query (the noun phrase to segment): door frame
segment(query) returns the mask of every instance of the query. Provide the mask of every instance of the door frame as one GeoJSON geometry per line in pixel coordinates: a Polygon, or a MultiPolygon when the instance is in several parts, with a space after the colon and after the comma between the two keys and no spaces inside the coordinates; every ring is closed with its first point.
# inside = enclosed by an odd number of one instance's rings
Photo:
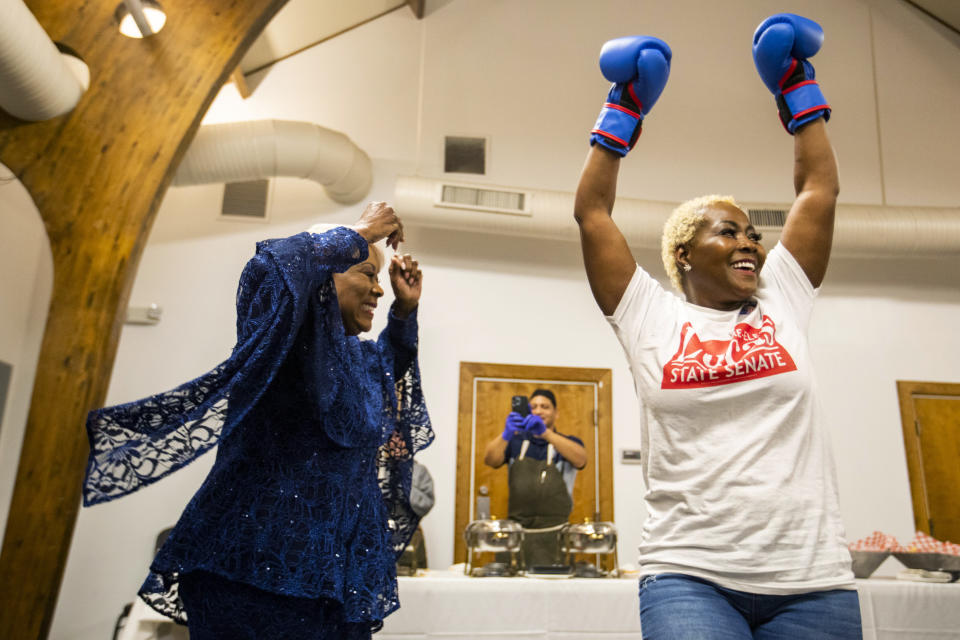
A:
{"type": "Polygon", "coordinates": [[[918,395],[927,396],[942,396],[955,397],[960,401],[960,384],[917,381],[907,381],[900,380],[896,382],[906,456],[915,530],[931,535],[931,517],[929,510],[923,471],[923,463],[919,440],[919,427],[914,405],[913,398],[918,395]]]}
{"type": "Polygon", "coordinates": [[[479,378],[512,380],[519,379],[550,381],[595,383],[597,387],[596,415],[597,443],[591,463],[596,465],[600,518],[605,521],[614,521],[612,431],[612,370],[606,369],[468,362],[461,362],[460,367],[454,541],[454,562],[465,562],[466,548],[463,533],[470,519],[472,500],[471,488],[476,447],[485,446],[474,438],[474,416],[476,408],[474,400],[475,381],[479,378]]]}

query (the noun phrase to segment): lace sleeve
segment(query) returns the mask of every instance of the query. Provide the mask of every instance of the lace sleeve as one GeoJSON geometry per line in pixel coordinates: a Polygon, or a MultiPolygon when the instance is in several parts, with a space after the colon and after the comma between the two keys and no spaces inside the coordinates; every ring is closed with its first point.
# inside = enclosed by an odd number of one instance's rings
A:
{"type": "Polygon", "coordinates": [[[84,504],[88,506],[121,497],[159,480],[198,458],[239,425],[273,379],[286,357],[306,315],[310,294],[321,280],[366,256],[366,242],[357,234],[342,227],[318,236],[306,233],[279,240],[259,242],[257,253],[248,263],[241,275],[237,298],[238,341],[230,357],[213,370],[174,389],[138,401],[92,411],[86,421],[90,449],[83,489],[84,504]]]}
{"type": "Polygon", "coordinates": [[[392,547],[399,558],[416,529],[420,519],[411,506],[410,499],[414,455],[432,442],[434,435],[422,391],[417,351],[417,321],[416,310],[403,320],[391,315],[378,343],[385,371],[395,371],[396,409],[395,429],[380,450],[378,458],[378,480],[390,522],[392,547]]]}
{"type": "Polygon", "coordinates": [[[414,308],[406,318],[400,318],[394,314],[393,306],[389,312],[387,326],[380,336],[378,347],[381,352],[392,351],[393,373],[396,380],[401,380],[411,364],[417,357],[418,345],[418,328],[417,315],[418,307],[414,308]]]}

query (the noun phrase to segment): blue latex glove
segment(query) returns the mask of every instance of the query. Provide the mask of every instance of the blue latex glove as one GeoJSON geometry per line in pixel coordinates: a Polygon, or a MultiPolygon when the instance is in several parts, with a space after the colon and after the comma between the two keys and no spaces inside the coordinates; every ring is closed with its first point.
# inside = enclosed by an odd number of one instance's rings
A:
{"type": "Polygon", "coordinates": [[[506,418],[504,430],[501,435],[501,438],[506,441],[510,441],[514,434],[523,429],[524,417],[516,412],[511,412],[506,418]]]}
{"type": "Polygon", "coordinates": [[[523,417],[522,426],[523,429],[532,435],[539,436],[543,434],[546,430],[546,426],[540,417],[534,414],[531,414],[524,418],[523,417]]]}

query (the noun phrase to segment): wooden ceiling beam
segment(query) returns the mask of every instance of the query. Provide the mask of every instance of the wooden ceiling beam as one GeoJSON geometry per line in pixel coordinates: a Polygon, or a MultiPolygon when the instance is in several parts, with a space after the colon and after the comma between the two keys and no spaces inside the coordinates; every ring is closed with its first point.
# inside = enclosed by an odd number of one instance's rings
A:
{"type": "Polygon", "coordinates": [[[426,0],[407,0],[408,5],[414,14],[418,19],[423,19],[425,12],[425,8],[426,0]]]}
{"type": "Polygon", "coordinates": [[[235,86],[241,98],[246,99],[250,97],[252,93],[242,69],[238,66],[230,75],[230,80],[235,86]]]}
{"type": "Polygon", "coordinates": [[[168,21],[159,33],[141,40],[120,36],[113,15],[119,0],[27,0],[27,5],[52,39],[75,50],[91,69],[91,86],[71,113],[46,122],[24,123],[0,112],[0,161],[12,170],[31,196],[44,221],[54,260],[54,284],[0,561],[0,638],[43,639],[49,631],[77,514],[88,447],[84,426],[87,412],[104,404],[125,309],[136,269],[158,207],[176,169],[210,104],[247,49],[286,0],[162,0],[168,21]]]}

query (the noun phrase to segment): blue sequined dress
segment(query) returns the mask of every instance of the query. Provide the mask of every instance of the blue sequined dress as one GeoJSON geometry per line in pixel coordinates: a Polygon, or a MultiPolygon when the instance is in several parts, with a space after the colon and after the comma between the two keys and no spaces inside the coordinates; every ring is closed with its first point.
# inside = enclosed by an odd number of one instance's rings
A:
{"type": "Polygon", "coordinates": [[[342,604],[344,620],[369,623],[372,629],[398,605],[394,562],[419,522],[409,503],[413,455],[434,439],[422,394],[417,357],[417,324],[415,312],[403,320],[390,313],[387,326],[375,342],[345,335],[332,276],[367,258],[367,244],[360,235],[343,227],[321,234],[302,233],[288,238],[259,242],[241,277],[237,298],[237,341],[230,358],[209,372],[170,391],[130,403],[93,411],[86,420],[91,449],[84,486],[85,506],[121,497],[165,477],[219,443],[215,464],[153,562],[139,595],[154,608],[181,623],[187,619],[178,592],[180,575],[199,571],[284,596],[330,600],[342,604]]]}

